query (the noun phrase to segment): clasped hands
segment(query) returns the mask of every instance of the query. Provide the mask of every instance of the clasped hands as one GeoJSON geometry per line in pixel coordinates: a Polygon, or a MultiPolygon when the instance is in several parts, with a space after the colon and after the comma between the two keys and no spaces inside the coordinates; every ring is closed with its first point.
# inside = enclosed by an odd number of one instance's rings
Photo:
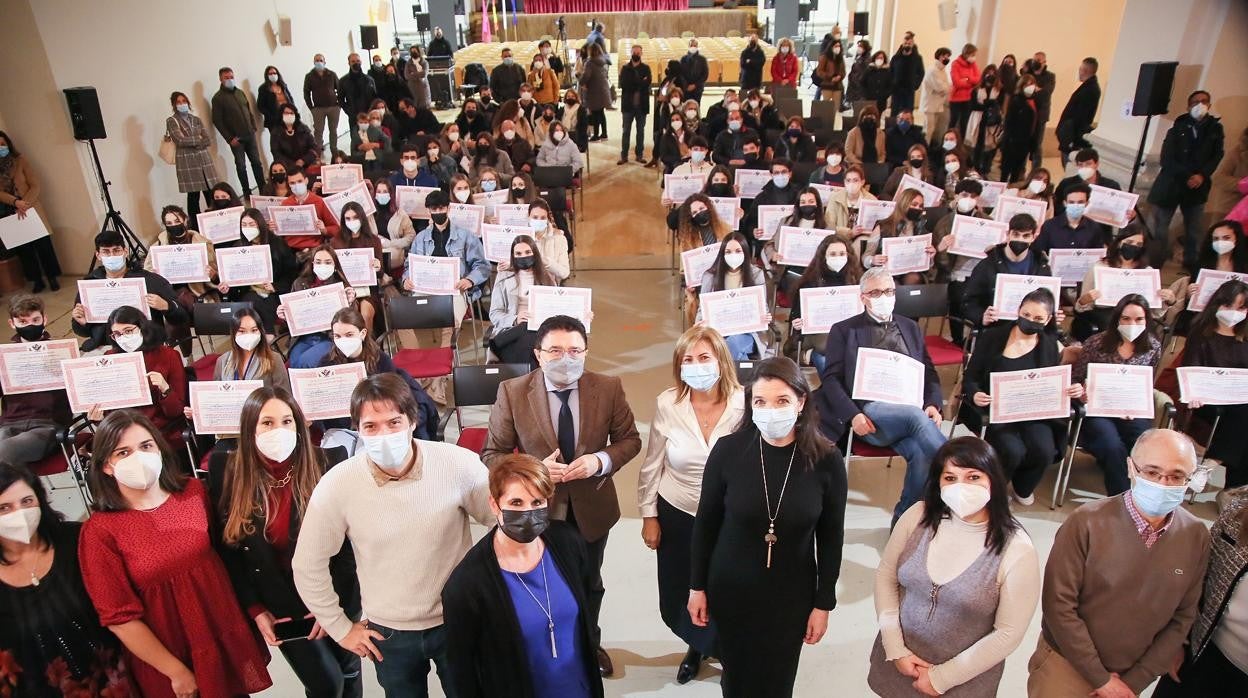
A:
{"type": "Polygon", "coordinates": [[[596,454],[586,454],[575,459],[569,464],[560,463],[561,452],[557,449],[544,459],[543,463],[547,468],[552,479],[555,483],[568,482],[597,476],[603,465],[596,454]]]}

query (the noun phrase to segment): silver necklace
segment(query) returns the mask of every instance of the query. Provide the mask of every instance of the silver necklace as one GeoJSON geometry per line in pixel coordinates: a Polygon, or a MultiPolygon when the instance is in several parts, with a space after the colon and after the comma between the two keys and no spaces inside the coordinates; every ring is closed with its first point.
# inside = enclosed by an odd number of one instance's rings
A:
{"type": "Polygon", "coordinates": [[[518,573],[513,571],[513,574],[546,617],[548,621],[548,630],[551,647],[552,658],[558,659],[555,636],[555,628],[553,620],[553,607],[551,603],[549,591],[549,585],[547,581],[545,558],[544,553],[540,562],[546,599],[546,605],[544,606],[518,573]]]}
{"type": "Polygon", "coordinates": [[[775,533],[775,522],[778,516],[797,449],[795,441],[793,447],[774,514],[772,512],[769,495],[763,450],[763,440],[760,434],[759,446],[760,464],[764,489],[766,511],[769,521],[768,530],[764,538],[767,548],[766,568],[770,568],[772,556],[772,549],[777,540],[775,533]]]}

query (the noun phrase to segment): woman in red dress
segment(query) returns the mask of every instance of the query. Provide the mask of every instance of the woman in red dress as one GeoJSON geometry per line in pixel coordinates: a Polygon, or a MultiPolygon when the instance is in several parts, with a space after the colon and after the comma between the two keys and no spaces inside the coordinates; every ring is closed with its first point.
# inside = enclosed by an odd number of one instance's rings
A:
{"type": "Polygon", "coordinates": [[[94,499],[93,514],[84,525],[78,548],[84,583],[103,625],[116,634],[126,648],[133,676],[145,698],[231,698],[261,691],[273,684],[266,670],[268,656],[254,635],[235,598],[224,566],[209,540],[209,502],[203,484],[162,465],[176,462],[169,445],[146,417],[130,409],[111,412],[98,426],[93,443],[92,467],[86,476],[94,499]]]}

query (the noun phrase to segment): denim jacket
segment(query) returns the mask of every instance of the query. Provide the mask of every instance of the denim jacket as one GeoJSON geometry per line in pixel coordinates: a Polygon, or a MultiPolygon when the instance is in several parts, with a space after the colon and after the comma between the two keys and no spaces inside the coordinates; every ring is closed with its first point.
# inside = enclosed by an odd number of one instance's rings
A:
{"type": "MultiPolygon", "coordinates": [[[[460,278],[468,278],[474,285],[465,293],[470,302],[478,299],[482,294],[484,284],[488,281],[491,271],[489,262],[485,259],[482,243],[473,233],[457,228],[453,224],[450,228],[450,235],[446,245],[447,256],[460,258],[461,264],[460,278]]],[[[408,253],[423,256],[432,256],[434,249],[434,242],[432,236],[432,224],[420,231],[416,236],[408,253]]],[[[407,278],[407,260],[404,262],[404,278],[407,278]]]]}

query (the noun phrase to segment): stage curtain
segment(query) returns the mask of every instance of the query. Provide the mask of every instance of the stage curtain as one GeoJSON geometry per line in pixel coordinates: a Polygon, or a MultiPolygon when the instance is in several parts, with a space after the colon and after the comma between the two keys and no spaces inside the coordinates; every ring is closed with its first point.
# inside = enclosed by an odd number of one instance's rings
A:
{"type": "Polygon", "coordinates": [[[688,0],[527,0],[524,4],[524,12],[531,14],[551,13],[555,14],[579,12],[587,13],[602,12],[626,12],[688,10],[688,0]]]}

